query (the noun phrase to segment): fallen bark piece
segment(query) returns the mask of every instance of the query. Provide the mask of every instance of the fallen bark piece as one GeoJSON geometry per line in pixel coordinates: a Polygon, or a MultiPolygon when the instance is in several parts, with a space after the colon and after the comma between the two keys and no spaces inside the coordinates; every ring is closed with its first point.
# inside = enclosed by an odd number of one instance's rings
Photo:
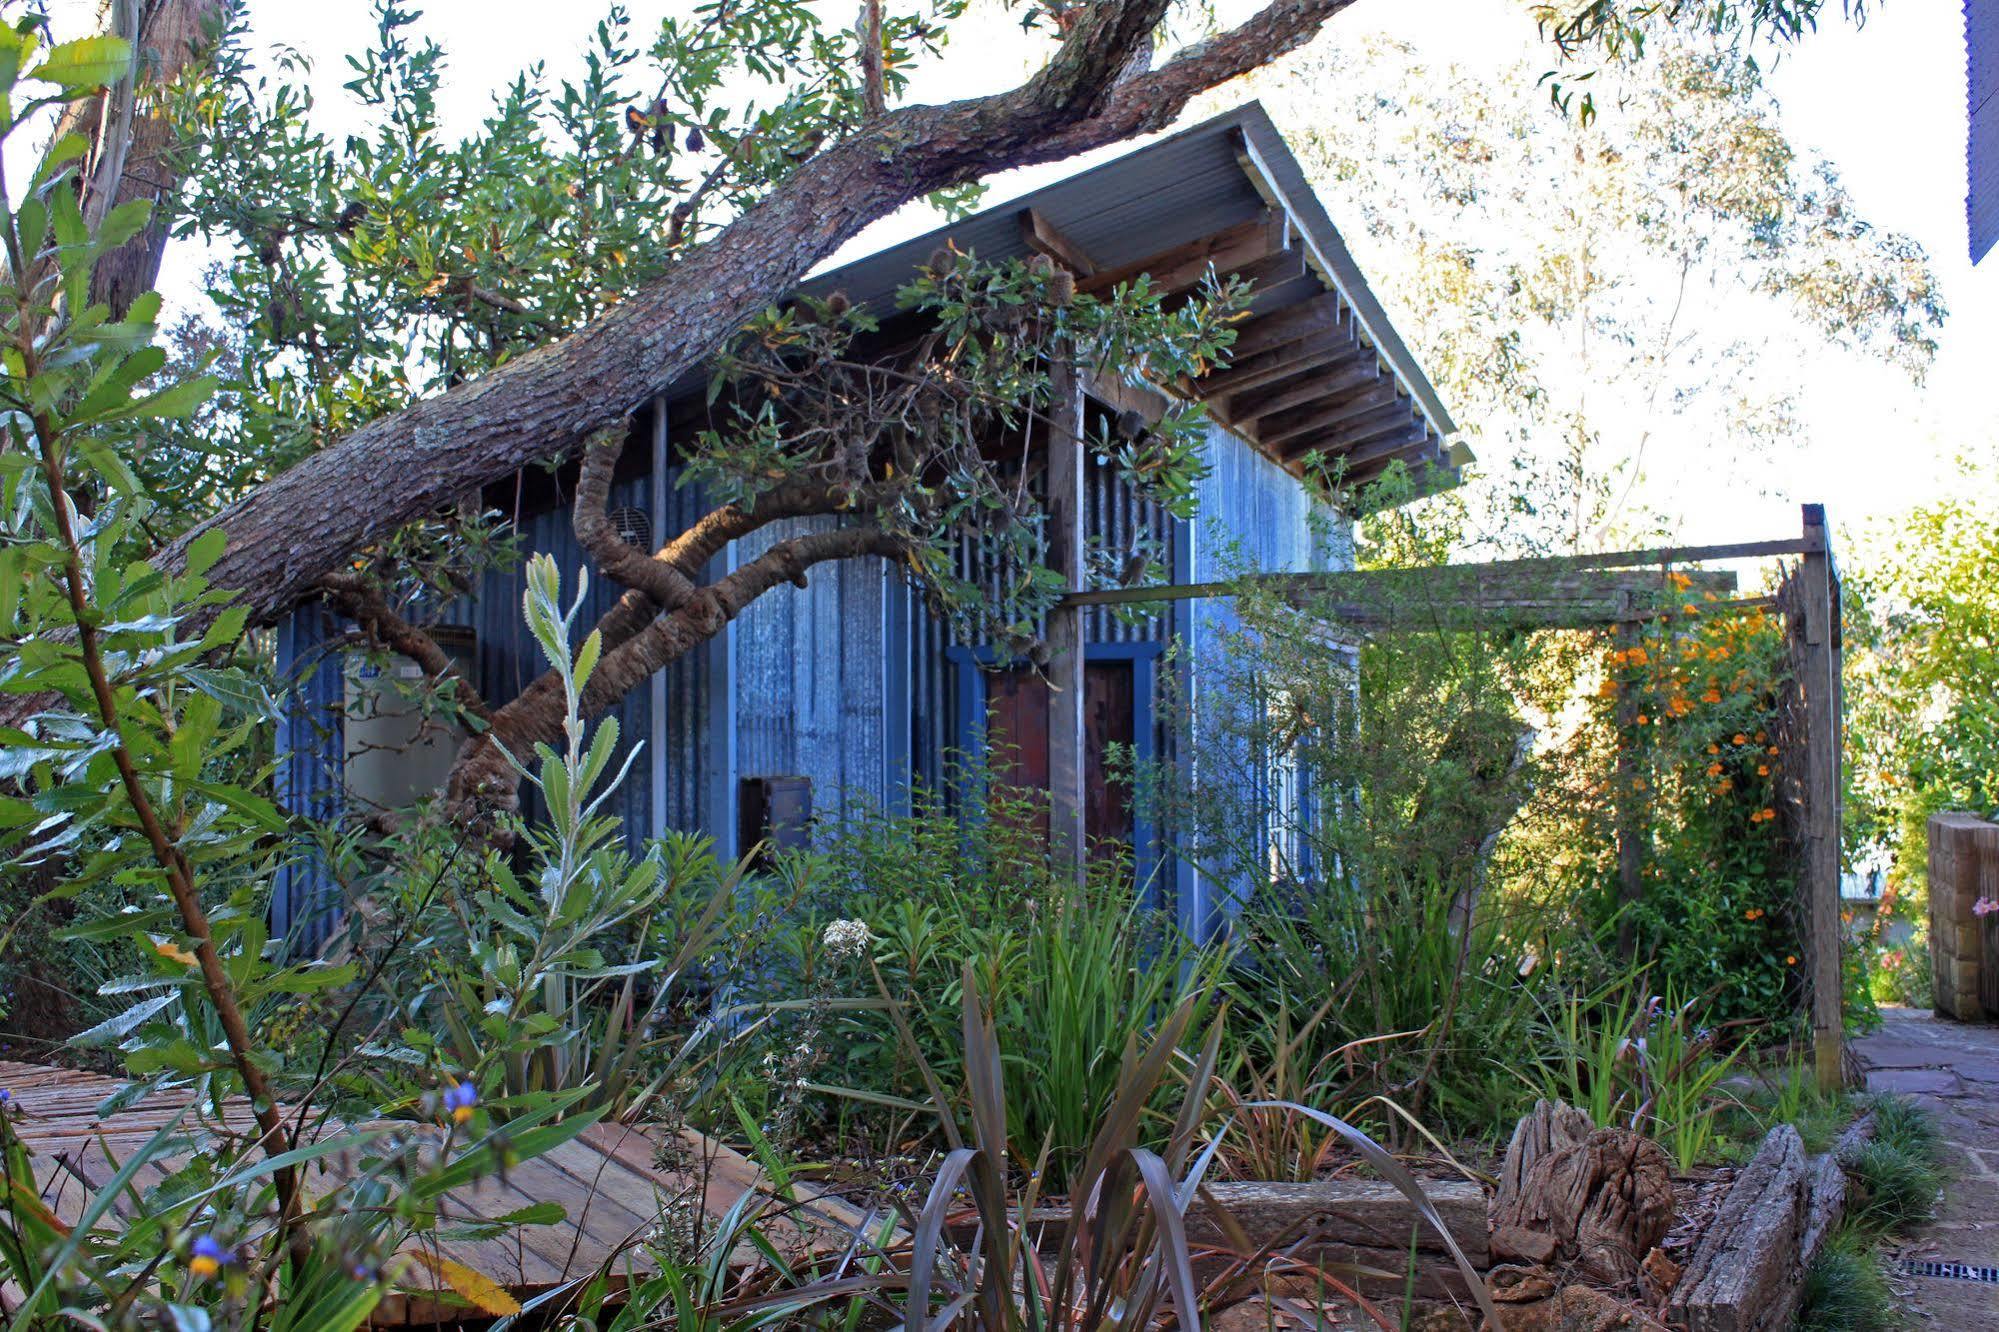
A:
{"type": "Polygon", "coordinates": [[[1642,1309],[1623,1303],[1600,1291],[1585,1286],[1570,1286],[1543,1300],[1528,1304],[1507,1306],[1502,1313],[1506,1332],[1665,1332],[1665,1326],[1642,1309]]]}
{"type": "Polygon", "coordinates": [[[1492,1257],[1497,1261],[1538,1265],[1546,1265],[1554,1260],[1559,1246],[1554,1236],[1541,1231],[1513,1225],[1494,1228],[1490,1244],[1492,1257]]]}
{"type": "Polygon", "coordinates": [[[1641,1265],[1639,1279],[1641,1297],[1649,1308],[1659,1309],[1664,1307],[1681,1277],[1683,1268],[1661,1248],[1653,1248],[1641,1265]]]}
{"type": "Polygon", "coordinates": [[[1685,1268],[1670,1300],[1669,1319],[1693,1332],[1751,1332],[1787,1326],[1802,1273],[1799,1256],[1806,1228],[1810,1170],[1801,1138],[1791,1125],[1780,1125],[1768,1134],[1754,1158],[1740,1173],[1685,1268]]]}
{"type": "Polygon", "coordinates": [[[1487,1276],[1488,1289],[1496,1302],[1517,1304],[1542,1300],[1554,1294],[1557,1287],[1553,1277],[1545,1268],[1512,1264],[1503,1264],[1494,1268],[1487,1276]]]}

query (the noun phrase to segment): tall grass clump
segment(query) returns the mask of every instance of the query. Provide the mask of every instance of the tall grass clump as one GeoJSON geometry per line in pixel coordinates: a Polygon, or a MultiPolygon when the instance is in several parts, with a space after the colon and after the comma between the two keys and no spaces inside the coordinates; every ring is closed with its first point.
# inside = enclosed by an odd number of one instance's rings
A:
{"type": "Polygon", "coordinates": [[[1943,1179],[1941,1164],[1941,1136],[1928,1112],[1905,1098],[1882,1096],[1870,1100],[1875,1130],[1872,1139],[1842,1153],[1841,1164],[1850,1178],[1848,1224],[1874,1235],[1898,1233],[1931,1217],[1943,1179]]]}
{"type": "Polygon", "coordinates": [[[1834,1235],[1806,1271],[1801,1303],[1792,1332],[1879,1332],[1897,1326],[1893,1295],[1876,1252],[1864,1236],[1850,1229],[1834,1235]]]}

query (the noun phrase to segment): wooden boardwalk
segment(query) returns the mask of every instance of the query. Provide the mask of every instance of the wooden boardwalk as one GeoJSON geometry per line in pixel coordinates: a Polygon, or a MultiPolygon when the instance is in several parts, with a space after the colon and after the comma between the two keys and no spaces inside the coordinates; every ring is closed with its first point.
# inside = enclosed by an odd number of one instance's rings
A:
{"type": "MultiPolygon", "coordinates": [[[[567,1216],[560,1224],[516,1227],[499,1238],[413,1241],[403,1247],[473,1269],[523,1301],[606,1270],[618,1285],[653,1274],[645,1251],[638,1245],[671,1201],[686,1206],[698,1192],[708,1219],[718,1220],[763,1183],[756,1165],[712,1139],[687,1131],[682,1158],[695,1163],[684,1174],[657,1166],[659,1130],[600,1122],[560,1147],[447,1196],[448,1215],[439,1228],[502,1217],[535,1204],[559,1202],[567,1216]]],[[[75,1070],[0,1061],[0,1085],[12,1098],[14,1127],[31,1153],[42,1198],[65,1224],[75,1224],[118,1167],[192,1102],[187,1093],[156,1095],[100,1118],[98,1108],[124,1085],[115,1079],[75,1070]]],[[[397,1288],[371,1319],[374,1326],[422,1325],[474,1314],[440,1277],[435,1263],[398,1263],[397,1288]]],[[[813,1206],[822,1239],[859,1221],[856,1212],[833,1199],[817,1199],[813,1206]]],[[[205,1122],[216,1130],[255,1134],[247,1104],[238,1100],[205,1122]]],[[[330,1156],[308,1168],[307,1189],[322,1194],[340,1181],[338,1166],[330,1156]]],[[[141,1191],[162,1178],[159,1167],[141,1167],[135,1182],[141,1191]]],[[[117,1214],[128,1214],[134,1202],[128,1194],[113,1201],[117,1214]]]]}

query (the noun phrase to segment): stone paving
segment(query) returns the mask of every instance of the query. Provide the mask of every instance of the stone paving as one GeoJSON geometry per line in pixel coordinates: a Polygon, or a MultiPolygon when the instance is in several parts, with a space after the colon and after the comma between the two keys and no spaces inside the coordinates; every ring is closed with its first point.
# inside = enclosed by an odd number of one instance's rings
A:
{"type": "Polygon", "coordinates": [[[1887,1009],[1881,1029],[1851,1044],[1865,1072],[1867,1090],[1904,1094],[1933,1111],[1946,1142],[1944,1195],[1935,1221],[1918,1229],[1889,1254],[1890,1274],[1910,1323],[1919,1327],[1950,1327],[1962,1332],[1999,1332],[1999,1284],[1909,1275],[1897,1270],[1900,1260],[1953,1262],[1999,1269],[1999,1025],[1968,1025],[1912,1009],[1887,1009]]]}

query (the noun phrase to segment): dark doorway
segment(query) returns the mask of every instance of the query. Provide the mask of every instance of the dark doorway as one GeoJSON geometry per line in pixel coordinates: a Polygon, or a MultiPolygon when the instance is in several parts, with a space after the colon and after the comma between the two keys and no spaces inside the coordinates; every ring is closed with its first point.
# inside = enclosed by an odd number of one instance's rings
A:
{"type": "MultiPolygon", "coordinates": [[[[1135,740],[1134,665],[1128,661],[1088,663],[1085,670],[1086,834],[1093,848],[1105,843],[1130,851],[1134,835],[1133,799],[1127,774],[1109,772],[1109,749],[1114,745],[1130,748],[1135,740]]],[[[1049,783],[1050,691],[1045,677],[1029,666],[987,671],[985,679],[988,710],[987,746],[996,780],[1025,792],[1044,793],[1036,816],[1038,832],[1045,837],[1049,828],[1045,796],[1049,783]]]]}

